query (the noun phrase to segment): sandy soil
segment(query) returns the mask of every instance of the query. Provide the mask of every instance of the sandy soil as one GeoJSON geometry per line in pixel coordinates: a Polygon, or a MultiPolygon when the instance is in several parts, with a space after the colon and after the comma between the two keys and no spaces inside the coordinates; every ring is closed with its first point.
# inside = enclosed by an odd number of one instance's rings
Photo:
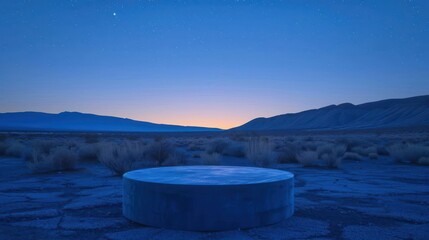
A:
{"type": "MultiPolygon", "coordinates": [[[[23,160],[10,158],[0,158],[0,239],[169,239],[320,239],[429,239],[429,167],[396,164],[389,159],[367,160],[359,162],[346,162],[340,170],[305,168],[292,164],[283,165],[278,167],[295,173],[296,206],[294,216],[278,224],[259,228],[213,233],[183,232],[148,227],[135,224],[125,219],[121,213],[121,178],[112,176],[109,170],[96,163],[80,164],[81,168],[72,172],[45,174],[33,174],[28,171],[23,160]]],[[[225,158],[223,163],[237,165],[246,164],[245,159],[225,158]]]]}

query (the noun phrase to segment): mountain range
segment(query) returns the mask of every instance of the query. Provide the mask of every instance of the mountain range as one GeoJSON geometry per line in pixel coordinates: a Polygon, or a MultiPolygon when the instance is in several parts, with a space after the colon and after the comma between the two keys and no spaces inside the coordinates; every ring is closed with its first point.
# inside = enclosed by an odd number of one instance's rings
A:
{"type": "Polygon", "coordinates": [[[58,114],[54,114],[37,112],[17,112],[13,113],[0,113],[0,130],[7,131],[75,131],[108,132],[184,132],[207,131],[219,131],[221,129],[213,128],[159,124],[148,122],[140,121],[124,118],[105,116],[75,112],[63,112],[58,114]]]}
{"type": "MultiPolygon", "coordinates": [[[[429,95],[400,99],[390,99],[356,105],[345,103],[338,105],[332,105],[317,109],[309,110],[297,113],[290,113],[267,118],[256,118],[238,127],[230,129],[230,131],[264,131],[287,130],[348,130],[423,127],[429,127],[429,95]]],[[[13,113],[0,113],[0,131],[67,131],[118,132],[185,132],[208,131],[221,131],[221,129],[213,128],[159,124],[123,118],[74,112],[64,112],[56,114],[37,112],[17,112],[13,113]]]]}
{"type": "Polygon", "coordinates": [[[332,105],[317,109],[310,110],[297,113],[292,113],[266,118],[256,118],[241,126],[231,129],[233,131],[255,131],[278,130],[346,130],[396,128],[417,127],[424,127],[429,126],[429,95],[400,99],[390,99],[356,105],[349,103],[345,103],[338,105],[332,105]]]}

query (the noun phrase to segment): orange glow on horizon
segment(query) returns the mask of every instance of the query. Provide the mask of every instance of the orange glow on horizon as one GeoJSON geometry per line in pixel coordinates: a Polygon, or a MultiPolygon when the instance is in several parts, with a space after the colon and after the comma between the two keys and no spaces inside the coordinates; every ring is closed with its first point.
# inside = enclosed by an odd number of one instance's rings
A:
{"type": "Polygon", "coordinates": [[[189,126],[207,127],[212,128],[219,128],[224,130],[239,126],[251,120],[251,119],[241,121],[237,119],[234,119],[226,117],[223,119],[219,118],[191,117],[187,116],[177,117],[159,117],[149,118],[142,116],[138,116],[134,117],[128,117],[134,120],[150,122],[154,123],[174,125],[189,126]]]}

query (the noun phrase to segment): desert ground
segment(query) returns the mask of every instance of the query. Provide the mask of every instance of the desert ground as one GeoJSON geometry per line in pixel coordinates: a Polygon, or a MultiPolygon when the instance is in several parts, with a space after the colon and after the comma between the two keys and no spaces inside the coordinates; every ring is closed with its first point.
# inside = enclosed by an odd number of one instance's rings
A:
{"type": "Polygon", "coordinates": [[[0,239],[185,239],[379,239],[429,239],[429,132],[402,132],[367,133],[297,134],[257,135],[251,134],[216,134],[148,135],[17,133],[5,133],[0,136],[0,239]],[[187,232],[162,229],[136,224],[123,217],[121,211],[122,186],[121,173],[138,168],[174,165],[208,165],[268,166],[269,167],[289,171],[295,175],[295,212],[293,216],[277,224],[263,227],[220,232],[187,232]]]}

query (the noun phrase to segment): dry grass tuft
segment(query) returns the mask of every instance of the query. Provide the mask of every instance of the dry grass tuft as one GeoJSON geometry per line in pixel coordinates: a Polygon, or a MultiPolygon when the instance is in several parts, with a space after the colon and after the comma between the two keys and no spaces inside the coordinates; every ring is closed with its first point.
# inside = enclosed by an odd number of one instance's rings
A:
{"type": "Polygon", "coordinates": [[[343,157],[344,160],[348,160],[361,161],[362,159],[362,158],[359,154],[352,152],[346,152],[343,157]]]}
{"type": "Polygon", "coordinates": [[[429,148],[428,146],[410,143],[403,143],[399,144],[395,144],[388,147],[387,150],[394,160],[398,161],[396,162],[407,163],[420,164],[420,162],[425,162],[425,160],[421,161],[420,160],[420,159],[424,159],[429,157],[429,148]]]}
{"type": "Polygon", "coordinates": [[[83,161],[96,161],[98,157],[99,151],[99,145],[97,144],[92,143],[88,144],[82,143],[84,144],[79,144],[78,149],[78,155],[80,160],[83,161]]]}
{"type": "Polygon", "coordinates": [[[189,156],[188,155],[185,151],[176,149],[167,159],[163,164],[163,165],[167,166],[171,166],[184,165],[188,164],[188,160],[189,156]]]}
{"type": "Polygon", "coordinates": [[[245,151],[244,146],[241,142],[237,142],[232,140],[220,138],[221,139],[216,139],[209,143],[206,152],[209,154],[217,153],[225,156],[240,157],[245,157],[245,151]]]}
{"type": "Polygon", "coordinates": [[[7,146],[5,142],[4,141],[0,141],[0,156],[6,156],[7,146]]]}
{"type": "Polygon", "coordinates": [[[104,165],[114,172],[115,174],[120,175],[128,171],[136,169],[143,167],[151,166],[155,166],[157,164],[152,161],[145,161],[145,151],[146,149],[144,145],[138,142],[123,141],[118,143],[102,143],[100,146],[100,150],[98,156],[98,160],[104,165]]]}
{"type": "Polygon", "coordinates": [[[161,139],[158,140],[150,144],[145,152],[145,156],[150,159],[156,162],[156,165],[160,166],[163,165],[166,160],[175,153],[175,149],[173,145],[169,142],[165,140],[161,139]]]}
{"type": "Polygon", "coordinates": [[[207,153],[211,154],[214,153],[223,154],[224,150],[228,147],[228,142],[226,140],[222,139],[216,139],[210,143],[207,149],[207,153]]]}
{"type": "Polygon", "coordinates": [[[372,153],[369,153],[368,157],[373,160],[376,159],[378,159],[378,154],[374,152],[370,152],[372,153]]]}
{"type": "Polygon", "coordinates": [[[20,140],[14,139],[9,139],[4,142],[4,155],[9,157],[13,157],[20,158],[24,157],[30,153],[31,153],[31,149],[28,145],[24,144],[24,142],[20,140]]]}
{"type": "Polygon", "coordinates": [[[320,161],[318,157],[318,152],[316,151],[302,151],[296,156],[299,163],[306,167],[320,166],[320,161]]]}
{"type": "Polygon", "coordinates": [[[223,150],[222,154],[226,156],[230,156],[235,157],[242,158],[246,156],[245,148],[243,144],[241,142],[229,141],[227,147],[223,150]]]}
{"type": "Polygon", "coordinates": [[[285,142],[285,143],[278,147],[278,153],[277,162],[282,163],[294,163],[298,162],[297,157],[298,150],[300,147],[298,143],[294,144],[289,142],[285,142]]]}
{"type": "Polygon", "coordinates": [[[319,158],[323,160],[324,165],[329,168],[339,168],[342,162],[342,158],[346,150],[346,146],[344,145],[340,145],[328,144],[322,147],[321,146],[320,152],[318,148],[318,150],[319,158]]]}
{"type": "Polygon", "coordinates": [[[247,146],[246,153],[247,158],[256,165],[259,166],[265,167],[272,166],[276,161],[276,155],[273,151],[273,146],[270,142],[269,139],[265,139],[258,137],[252,137],[254,138],[250,138],[247,146]]]}
{"type": "Polygon", "coordinates": [[[53,149],[62,145],[64,145],[64,142],[57,140],[58,141],[50,140],[42,140],[38,139],[40,140],[35,140],[32,142],[32,146],[34,150],[35,148],[39,153],[47,155],[49,155],[49,154],[53,149]]]}
{"type": "Polygon", "coordinates": [[[163,166],[186,165],[188,162],[188,154],[181,150],[176,149],[171,143],[161,139],[159,139],[149,144],[141,142],[125,140],[120,142],[101,143],[99,147],[98,160],[104,165],[110,169],[117,175],[121,175],[126,172],[137,169],[158,166],[163,166]]]}
{"type": "Polygon", "coordinates": [[[351,148],[350,152],[354,152],[364,157],[368,157],[371,153],[377,153],[377,147],[373,146],[356,146],[352,148],[351,148]]]}
{"type": "Polygon", "coordinates": [[[388,156],[389,154],[390,153],[386,150],[385,146],[381,145],[377,146],[377,154],[381,156],[388,156]]]}
{"type": "Polygon", "coordinates": [[[202,163],[205,165],[219,165],[220,163],[220,159],[221,155],[218,153],[202,153],[201,155],[202,163]]]}
{"type": "Polygon", "coordinates": [[[195,143],[191,143],[188,147],[188,151],[203,151],[206,149],[201,145],[203,144],[195,143]]]}
{"type": "Polygon", "coordinates": [[[421,157],[420,159],[419,157],[418,164],[423,165],[429,165],[429,157],[421,157]]]}
{"type": "Polygon", "coordinates": [[[40,149],[33,149],[33,157],[27,162],[27,166],[34,172],[38,173],[47,172],[57,171],[70,170],[75,169],[76,163],[77,165],[78,159],[77,154],[72,150],[65,147],[59,147],[54,149],[48,154],[43,153],[40,149]]]}
{"type": "Polygon", "coordinates": [[[346,146],[342,144],[337,144],[325,143],[319,142],[319,144],[323,144],[317,147],[315,151],[311,150],[306,150],[302,151],[296,155],[296,157],[299,163],[306,167],[320,167],[335,168],[339,168],[342,162],[343,156],[346,150],[346,146]]]}

